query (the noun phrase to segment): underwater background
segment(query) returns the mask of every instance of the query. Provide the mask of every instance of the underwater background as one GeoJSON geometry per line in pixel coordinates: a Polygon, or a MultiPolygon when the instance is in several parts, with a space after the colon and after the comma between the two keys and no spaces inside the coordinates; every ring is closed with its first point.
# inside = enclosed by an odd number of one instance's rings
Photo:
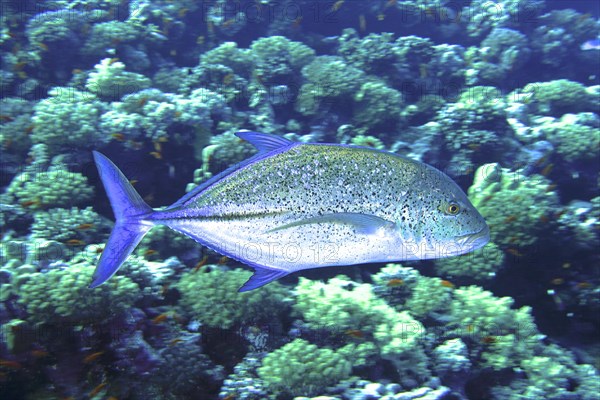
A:
{"type": "Polygon", "coordinates": [[[0,399],[409,399],[599,399],[600,385],[600,29],[598,1],[497,0],[331,1],[303,0],[94,0],[50,1],[2,0],[0,14],[0,324],[0,399]],[[199,183],[255,153],[253,147],[233,136],[240,128],[272,133],[297,141],[354,144],[383,149],[426,162],[449,174],[465,191],[491,227],[491,243],[471,254],[441,260],[328,268],[301,272],[245,294],[236,291],[251,276],[251,270],[161,226],[153,229],[113,279],[97,289],[88,289],[93,271],[113,224],[113,214],[91,158],[94,149],[112,158],[151,207],[170,205],[199,183]]]}

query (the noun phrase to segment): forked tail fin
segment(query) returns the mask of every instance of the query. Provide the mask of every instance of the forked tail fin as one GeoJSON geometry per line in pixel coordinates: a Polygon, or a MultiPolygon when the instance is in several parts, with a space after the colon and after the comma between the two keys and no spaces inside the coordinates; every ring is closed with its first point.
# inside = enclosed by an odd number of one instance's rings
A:
{"type": "Polygon", "coordinates": [[[146,204],[117,166],[101,153],[94,151],[93,154],[97,168],[107,194],[115,216],[116,223],[106,244],[94,273],[90,288],[94,288],[105,282],[114,275],[121,265],[136,247],[145,235],[152,227],[152,223],[144,220],[153,210],[146,204]]]}

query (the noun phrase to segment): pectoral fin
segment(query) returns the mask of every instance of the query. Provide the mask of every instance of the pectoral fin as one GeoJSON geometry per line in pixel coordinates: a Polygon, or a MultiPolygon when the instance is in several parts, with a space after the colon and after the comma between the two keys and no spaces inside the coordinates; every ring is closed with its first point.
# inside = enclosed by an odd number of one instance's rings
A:
{"type": "Polygon", "coordinates": [[[274,232],[294,227],[312,224],[335,224],[348,225],[354,227],[359,234],[372,234],[381,229],[388,229],[394,226],[394,222],[369,214],[355,213],[333,213],[304,219],[280,226],[270,230],[267,232],[274,232]]]}

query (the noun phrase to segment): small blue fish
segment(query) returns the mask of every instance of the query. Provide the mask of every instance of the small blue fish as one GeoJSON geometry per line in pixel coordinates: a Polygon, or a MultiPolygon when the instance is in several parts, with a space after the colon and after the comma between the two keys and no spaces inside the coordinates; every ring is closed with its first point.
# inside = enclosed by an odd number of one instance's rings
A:
{"type": "Polygon", "coordinates": [[[483,218],[471,204],[464,193],[448,176],[428,165],[387,152],[364,147],[333,144],[305,144],[293,142],[274,135],[245,131],[235,134],[254,145],[259,151],[257,155],[213,177],[164,210],[152,210],[142,199],[115,165],[99,152],[93,152],[96,164],[116,218],[116,223],[95,271],[91,288],[97,287],[112,276],[149,230],[156,225],[165,225],[224,255],[252,266],[256,272],[239,290],[244,291],[255,289],[295,271],[311,268],[377,262],[439,258],[463,254],[481,247],[489,241],[489,229],[483,218]]]}

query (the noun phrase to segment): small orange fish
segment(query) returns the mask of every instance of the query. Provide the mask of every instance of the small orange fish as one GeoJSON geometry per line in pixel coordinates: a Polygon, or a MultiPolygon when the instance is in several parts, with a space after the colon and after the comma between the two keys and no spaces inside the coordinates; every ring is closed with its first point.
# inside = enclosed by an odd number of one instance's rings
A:
{"type": "Polygon", "coordinates": [[[230,259],[226,256],[222,256],[217,263],[217,264],[222,265],[226,265],[230,259]]]}
{"type": "Polygon", "coordinates": [[[510,215],[505,218],[504,223],[508,223],[513,222],[518,218],[514,215],[510,215]]]}
{"type": "Polygon", "coordinates": [[[42,51],[48,51],[49,49],[47,45],[41,42],[38,42],[37,45],[41,50],[42,48],[42,51]]]}
{"type": "Polygon", "coordinates": [[[345,331],[345,334],[355,339],[360,339],[364,338],[364,333],[360,330],[354,329],[350,329],[345,331]]]}
{"type": "Polygon", "coordinates": [[[381,13],[377,15],[378,22],[379,21],[383,21],[385,18],[385,14],[383,13],[381,13]]]}
{"type": "Polygon", "coordinates": [[[152,319],[152,323],[155,324],[159,324],[166,321],[169,317],[169,313],[165,313],[167,312],[160,314],[152,319]]]}
{"type": "Polygon", "coordinates": [[[541,215],[539,219],[541,223],[547,223],[551,220],[545,215],[541,215]]]}
{"type": "Polygon", "coordinates": [[[119,58],[111,58],[108,63],[108,65],[110,65],[114,64],[114,63],[119,61],[119,58]]]}
{"type": "Polygon", "coordinates": [[[97,248],[96,246],[95,252],[98,254],[102,253],[104,249],[103,247],[98,246],[97,248]]]}
{"type": "Polygon", "coordinates": [[[28,135],[32,133],[35,127],[35,125],[29,125],[29,126],[25,128],[24,132],[28,135]]]}
{"type": "Polygon", "coordinates": [[[73,69],[72,72],[73,75],[81,74],[84,71],[80,69],[73,69]]]}
{"type": "Polygon", "coordinates": [[[231,19],[224,21],[221,26],[223,28],[227,28],[231,26],[235,22],[235,18],[231,18],[231,19]]]}
{"type": "Polygon", "coordinates": [[[162,144],[159,142],[154,140],[153,145],[156,152],[161,153],[162,149],[162,144]]]}
{"type": "Polygon", "coordinates": [[[469,324],[468,326],[467,324],[467,332],[469,333],[473,333],[475,329],[474,325],[473,324],[469,324]]]}
{"type": "Polygon", "coordinates": [[[228,85],[232,83],[234,78],[234,74],[232,73],[227,73],[223,78],[223,83],[226,85],[228,85]]]}
{"type": "Polygon", "coordinates": [[[169,141],[169,138],[166,136],[162,136],[157,139],[157,142],[164,143],[165,143],[169,141]]]}
{"type": "Polygon", "coordinates": [[[145,256],[149,256],[153,255],[157,253],[157,251],[153,249],[147,249],[144,253],[145,256]]]}
{"type": "Polygon", "coordinates": [[[15,119],[14,118],[8,115],[3,115],[5,114],[1,115],[0,116],[0,122],[11,122],[15,119]]]}
{"type": "Polygon", "coordinates": [[[548,192],[553,191],[557,186],[557,184],[550,184],[547,186],[545,191],[548,192]]]}
{"type": "Polygon", "coordinates": [[[139,106],[143,106],[146,105],[149,99],[148,97],[142,97],[142,99],[141,97],[139,101],[138,99],[138,104],[139,106]]]}
{"type": "Polygon", "coordinates": [[[559,277],[560,278],[555,278],[551,280],[551,284],[556,285],[561,285],[565,282],[564,279],[559,277]]]}
{"type": "Polygon", "coordinates": [[[125,135],[121,133],[115,133],[111,135],[112,138],[117,141],[122,142],[125,140],[125,135]]]}
{"type": "Polygon", "coordinates": [[[577,283],[576,288],[579,289],[588,289],[592,287],[592,284],[588,282],[579,282],[581,283],[577,283]]]}
{"type": "Polygon", "coordinates": [[[388,8],[393,6],[396,5],[397,1],[398,0],[388,0],[385,5],[385,8],[388,8]]]}
{"type": "Polygon", "coordinates": [[[109,396],[107,400],[118,400],[118,398],[114,396],[109,396]]]}
{"type": "Polygon", "coordinates": [[[386,286],[391,287],[398,287],[404,285],[404,280],[397,278],[391,278],[386,284],[386,286]]]}
{"type": "Polygon", "coordinates": [[[234,400],[236,396],[234,395],[236,394],[230,394],[228,395],[221,400],[234,400]]]}
{"type": "Polygon", "coordinates": [[[184,18],[189,11],[189,9],[184,7],[185,8],[183,8],[178,11],[178,15],[180,18],[184,18]]]}
{"type": "Polygon", "coordinates": [[[175,118],[178,118],[182,116],[182,112],[178,111],[177,110],[174,114],[175,118]]]}
{"type": "Polygon", "coordinates": [[[303,20],[303,16],[297,16],[299,17],[295,18],[292,24],[292,29],[298,29],[301,25],[303,20]]]}
{"type": "Polygon", "coordinates": [[[44,358],[49,356],[49,352],[44,350],[39,349],[35,349],[31,351],[31,355],[35,358],[39,359],[40,358],[44,358]]]}
{"type": "Polygon", "coordinates": [[[15,370],[21,369],[23,367],[22,364],[17,361],[12,360],[0,359],[0,367],[2,367],[15,370]]]}
{"type": "Polygon", "coordinates": [[[19,71],[18,73],[17,71],[17,75],[20,79],[24,80],[28,78],[28,77],[27,73],[23,71],[19,71]]]}
{"type": "Polygon", "coordinates": [[[100,351],[87,355],[85,358],[84,356],[83,362],[86,364],[92,363],[93,362],[100,358],[104,353],[104,351],[100,351]]]}
{"type": "Polygon", "coordinates": [[[155,151],[148,153],[153,156],[155,159],[160,160],[162,159],[162,153],[155,151]]]}
{"type": "Polygon", "coordinates": [[[106,382],[102,382],[97,386],[88,394],[89,398],[93,398],[94,397],[107,386],[107,384],[106,382]]]}
{"type": "Polygon", "coordinates": [[[173,346],[179,343],[183,342],[183,339],[179,338],[174,338],[176,339],[172,339],[169,343],[169,346],[173,346]]]}
{"type": "Polygon", "coordinates": [[[549,164],[541,171],[541,175],[547,177],[551,172],[553,170],[554,164],[549,164]]]}
{"type": "Polygon", "coordinates": [[[565,209],[561,209],[563,210],[560,210],[554,214],[554,216],[557,220],[559,218],[566,213],[567,210],[565,209]]]}
{"type": "Polygon", "coordinates": [[[129,179],[129,183],[133,186],[135,186],[138,182],[138,180],[134,179],[130,180],[129,179]]]}
{"type": "Polygon", "coordinates": [[[24,201],[20,203],[21,206],[26,208],[35,206],[36,207],[40,205],[40,201],[38,200],[31,200],[27,201],[24,201]]]}
{"type": "Polygon", "coordinates": [[[481,342],[484,344],[493,344],[497,342],[497,338],[493,336],[485,336],[481,338],[481,342]]]}
{"type": "Polygon", "coordinates": [[[455,285],[451,282],[447,280],[441,280],[441,284],[442,286],[447,288],[451,288],[451,289],[455,287],[455,285]]]}
{"type": "Polygon", "coordinates": [[[194,266],[193,271],[193,272],[197,272],[201,267],[207,264],[207,261],[209,257],[206,255],[194,266]]]}
{"type": "Polygon", "coordinates": [[[13,70],[16,71],[21,71],[27,66],[27,62],[23,61],[19,61],[13,65],[13,70]]]}
{"type": "Polygon", "coordinates": [[[66,242],[65,243],[70,246],[82,246],[86,244],[85,242],[79,239],[71,239],[66,242]]]}
{"type": "Polygon", "coordinates": [[[518,249],[513,248],[509,248],[505,251],[508,253],[514,256],[518,257],[522,257],[524,254],[519,251],[518,249]]]}
{"type": "Polygon", "coordinates": [[[345,0],[337,0],[332,6],[330,10],[330,11],[334,12],[339,10],[342,6],[344,4],[345,0]]]}
{"type": "Polygon", "coordinates": [[[76,227],[76,229],[81,230],[88,230],[94,227],[94,224],[92,223],[83,223],[76,227]]]}

